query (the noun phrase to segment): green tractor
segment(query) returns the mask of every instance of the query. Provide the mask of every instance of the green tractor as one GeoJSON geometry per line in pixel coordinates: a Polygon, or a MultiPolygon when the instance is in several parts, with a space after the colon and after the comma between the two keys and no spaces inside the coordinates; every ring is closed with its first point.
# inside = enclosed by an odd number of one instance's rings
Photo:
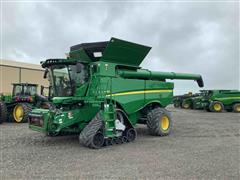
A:
{"type": "Polygon", "coordinates": [[[188,92],[187,94],[175,96],[173,98],[173,104],[175,108],[182,108],[187,109],[191,108],[191,104],[189,103],[188,102],[189,99],[199,96],[199,93],[193,94],[192,92],[188,92]]]}
{"type": "Polygon", "coordinates": [[[200,93],[196,93],[189,97],[187,97],[182,100],[181,107],[185,109],[198,109],[198,105],[197,107],[196,103],[201,100],[204,95],[206,91],[207,90],[200,90],[200,93]]]}
{"type": "MultiPolygon", "coordinates": [[[[1,95],[0,98],[0,121],[1,123],[5,121],[12,122],[22,123],[28,121],[28,116],[32,109],[32,108],[39,107],[47,108],[50,107],[50,104],[46,102],[48,102],[48,98],[37,94],[37,90],[38,86],[37,84],[23,83],[14,83],[13,86],[13,90],[11,95],[1,95]]],[[[42,86],[41,88],[41,92],[43,92],[44,88],[42,86]]]]}
{"type": "Polygon", "coordinates": [[[75,133],[79,134],[79,141],[83,145],[90,148],[100,148],[104,146],[134,141],[138,135],[135,129],[137,124],[144,124],[148,127],[150,135],[161,136],[165,136],[171,133],[173,124],[170,112],[165,109],[173,100],[173,93],[174,83],[165,81],[168,79],[180,79],[193,80],[197,81],[199,86],[203,88],[203,81],[201,75],[169,72],[154,72],[144,69],[139,66],[151,48],[146,46],[129,42],[114,38],[107,42],[85,43],[73,46],[70,49],[69,57],[65,59],[49,59],[41,63],[46,72],[44,77],[48,77],[52,91],[52,102],[55,108],[49,109],[33,109],[29,115],[29,125],[30,129],[44,133],[51,136],[55,136],[64,133],[75,133]]]}
{"type": "Polygon", "coordinates": [[[203,104],[201,102],[203,101],[204,97],[206,97],[209,91],[210,90],[200,90],[199,96],[195,97],[190,100],[191,106],[192,104],[192,109],[199,110],[204,109],[203,104]]]}
{"type": "Polygon", "coordinates": [[[236,90],[205,90],[205,91],[202,97],[194,102],[196,109],[206,109],[207,111],[214,112],[222,112],[225,110],[229,112],[233,112],[240,113],[240,91],[236,90]]]}

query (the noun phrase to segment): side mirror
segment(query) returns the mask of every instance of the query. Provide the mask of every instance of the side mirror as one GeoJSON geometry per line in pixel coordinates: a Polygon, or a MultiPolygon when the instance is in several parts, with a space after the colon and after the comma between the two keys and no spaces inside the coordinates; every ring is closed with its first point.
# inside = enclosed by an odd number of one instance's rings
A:
{"type": "Polygon", "coordinates": [[[77,62],[76,67],[76,71],[77,73],[81,73],[83,68],[83,67],[82,63],[77,62]]]}
{"type": "Polygon", "coordinates": [[[48,70],[49,69],[45,69],[43,78],[46,79],[47,78],[48,70]]]}
{"type": "Polygon", "coordinates": [[[41,90],[40,94],[43,95],[44,91],[44,86],[41,85],[41,90]]]}

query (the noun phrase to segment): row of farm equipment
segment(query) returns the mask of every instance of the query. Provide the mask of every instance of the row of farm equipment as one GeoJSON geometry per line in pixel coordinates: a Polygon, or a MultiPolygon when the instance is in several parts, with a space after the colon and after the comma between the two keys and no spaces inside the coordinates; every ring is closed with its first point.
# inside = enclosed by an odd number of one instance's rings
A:
{"type": "MultiPolygon", "coordinates": [[[[69,56],[64,59],[48,59],[40,64],[45,70],[44,76],[49,82],[49,93],[47,97],[43,96],[42,87],[40,95],[37,94],[37,85],[31,84],[13,84],[13,95],[5,96],[1,96],[0,107],[0,122],[7,121],[24,122],[28,121],[30,129],[51,136],[56,136],[61,134],[72,133],[79,134],[79,140],[82,145],[91,148],[99,148],[110,145],[134,141],[138,135],[135,129],[137,124],[145,124],[148,129],[150,134],[156,136],[165,136],[171,133],[173,125],[171,113],[164,108],[173,102],[173,92],[174,82],[167,82],[168,79],[193,80],[197,82],[199,87],[203,87],[204,85],[201,75],[197,74],[178,73],[170,72],[154,72],[140,67],[141,63],[152,47],[150,47],[114,38],[111,38],[110,41],[102,42],[78,44],[70,48],[69,56]]],[[[190,94],[182,96],[174,97],[174,103],[176,107],[187,107],[187,103],[191,101],[188,107],[193,107],[193,99],[201,98],[206,91],[203,91],[196,95],[190,94]]],[[[232,107],[225,106],[222,101],[212,101],[208,106],[212,108],[218,105],[223,109],[232,108],[236,111],[239,111],[239,102],[232,107]]],[[[199,103],[194,104],[194,107],[202,107],[205,102],[204,100],[199,103]]]]}
{"type": "Polygon", "coordinates": [[[236,90],[200,90],[200,92],[198,93],[193,94],[190,92],[187,94],[182,95],[178,96],[174,96],[173,101],[174,107],[178,108],[189,109],[205,110],[211,112],[223,112],[223,111],[240,113],[240,91],[236,90]]]}

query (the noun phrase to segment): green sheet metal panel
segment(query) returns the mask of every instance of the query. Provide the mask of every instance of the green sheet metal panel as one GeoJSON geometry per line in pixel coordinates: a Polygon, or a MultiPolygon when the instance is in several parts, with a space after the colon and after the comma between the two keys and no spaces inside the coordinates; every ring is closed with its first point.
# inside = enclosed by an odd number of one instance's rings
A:
{"type": "Polygon", "coordinates": [[[82,61],[87,62],[91,62],[92,61],[86,53],[84,49],[79,49],[81,50],[70,51],[69,53],[69,57],[72,59],[80,59],[82,61]]]}
{"type": "Polygon", "coordinates": [[[115,38],[111,38],[111,39],[108,44],[103,53],[103,55],[100,60],[108,62],[110,62],[125,65],[135,66],[139,66],[144,59],[148,53],[150,51],[151,47],[146,46],[130,42],[122,40],[115,38]]]}

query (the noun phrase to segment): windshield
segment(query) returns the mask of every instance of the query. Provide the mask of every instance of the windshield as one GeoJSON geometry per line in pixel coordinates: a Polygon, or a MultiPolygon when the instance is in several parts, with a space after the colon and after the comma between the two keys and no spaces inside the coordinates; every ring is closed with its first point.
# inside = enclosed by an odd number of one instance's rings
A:
{"type": "Polygon", "coordinates": [[[24,87],[24,95],[28,95],[32,96],[36,94],[37,92],[37,86],[26,85],[22,87],[24,87]]]}
{"type": "Polygon", "coordinates": [[[27,95],[32,96],[36,94],[37,92],[37,86],[35,85],[20,84],[18,84],[20,85],[14,85],[13,94],[14,96],[23,95],[27,95]]]}
{"type": "Polygon", "coordinates": [[[88,72],[84,65],[82,63],[82,67],[80,72],[77,72],[77,70],[76,65],[55,65],[51,66],[51,70],[49,74],[49,77],[51,89],[51,96],[53,97],[57,97],[72,96],[75,92],[76,88],[80,86],[86,82],[88,78],[88,72]]]}
{"type": "Polygon", "coordinates": [[[22,85],[14,85],[13,93],[13,97],[14,96],[22,94],[22,85]]]}
{"type": "Polygon", "coordinates": [[[70,75],[72,82],[74,85],[75,86],[80,86],[86,82],[88,81],[89,76],[87,68],[87,66],[86,66],[81,63],[81,68],[80,72],[77,72],[77,66],[75,65],[69,65],[69,69],[70,75]]]}
{"type": "Polygon", "coordinates": [[[67,66],[63,65],[54,65],[53,67],[52,65],[51,78],[50,76],[52,84],[51,82],[50,84],[54,87],[53,92],[54,96],[71,96],[72,94],[70,79],[67,66]]]}

